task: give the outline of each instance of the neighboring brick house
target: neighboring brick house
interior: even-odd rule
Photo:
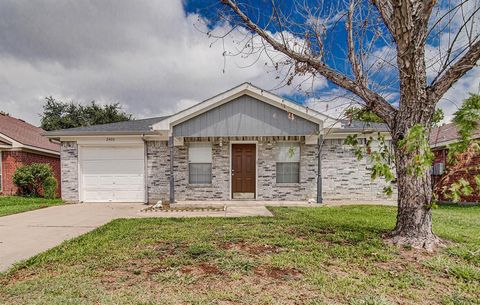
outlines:
[[[248,83],[244,83],[176,114],[168,116],[48,132],[46,136],[61,141],[62,187],[62,199],[73,202],[155,202],[161,199],[169,202],[192,200],[286,200],[290,201],[355,200],[369,201],[388,199],[383,193],[385,182],[380,179],[371,181],[371,166],[366,160],[358,161],[351,146],[343,144],[347,135],[356,134],[363,140],[374,133],[381,132],[388,138],[388,131],[383,124],[366,125],[360,122],[339,121],[263,90]]]
[[[5,195],[12,195],[17,193],[17,188],[13,182],[13,175],[16,169],[23,165],[34,163],[44,163],[49,164],[52,168],[59,185],[58,194],[61,194],[60,186],[61,188],[60,153],[60,145],[52,142],[47,138],[42,135],[44,130],[27,123],[24,121],[5,114],[0,114],[0,175],[0,194]]]
[[[449,168],[448,159],[448,145],[457,142],[460,138],[458,131],[454,123],[449,123],[433,129],[430,135],[430,142],[435,158],[432,171],[433,179],[433,185],[437,184]],[[468,171],[456,173],[453,179],[457,181],[462,178],[468,181],[472,185],[476,184],[474,177],[480,174],[480,170],[472,170]],[[466,202],[470,203],[475,202],[480,202],[480,193],[476,192],[469,196],[461,196],[461,202]],[[448,202],[451,200],[444,196],[440,191],[436,194],[441,201]],[[477,156],[472,159],[471,165],[480,165],[480,156]],[[480,130],[478,130],[473,133],[473,139],[480,139]]]

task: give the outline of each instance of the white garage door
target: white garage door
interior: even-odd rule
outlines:
[[[144,186],[144,145],[136,145],[134,146],[115,146],[103,147],[99,146],[95,147],[83,146],[80,150],[81,189],[82,195],[83,202],[143,202],[145,189]]]

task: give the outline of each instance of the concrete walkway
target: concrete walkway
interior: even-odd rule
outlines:
[[[142,212],[146,205],[127,203],[97,203],[93,204],[76,204],[51,207],[8,216],[0,217],[0,272],[7,270],[13,263],[30,257],[58,245],[64,241],[81,235],[113,220],[119,218],[168,217],[231,217],[254,216],[273,216],[264,206],[228,207],[223,211]]]

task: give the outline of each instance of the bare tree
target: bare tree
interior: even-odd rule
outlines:
[[[387,238],[395,244],[408,245],[418,248],[433,249],[442,241],[432,232],[431,205],[432,201],[431,178],[426,168],[414,175],[409,173],[413,162],[425,152],[420,149],[407,151],[402,144],[413,127],[420,125],[427,129],[421,140],[426,141],[436,105],[449,88],[477,64],[480,57],[480,44],[478,27],[480,6],[478,0],[461,0],[455,3],[450,1],[442,3],[432,0],[347,0],[339,2],[324,3],[320,0],[316,3],[295,1],[290,5],[272,0],[268,7],[268,12],[252,3],[229,0],[219,0],[221,8],[219,16],[233,26],[228,33],[210,35],[219,39],[226,39],[234,30],[243,34],[243,39],[237,41],[238,49],[224,54],[234,56],[267,57],[275,70],[286,69],[284,82],[290,85],[292,78],[300,76],[322,77],[353,95],[370,110],[380,117],[390,128],[393,142],[398,189],[398,210],[396,226]],[[344,38],[329,37],[339,25],[344,26]],[[387,93],[394,97],[388,99]],[[385,73],[386,69],[394,72]]]

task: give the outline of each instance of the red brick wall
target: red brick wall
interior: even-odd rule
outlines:
[[[5,195],[12,195],[17,193],[17,188],[13,182],[13,175],[16,169],[21,166],[33,163],[45,163],[49,164],[52,168],[56,179],[58,184],[58,188],[57,195],[60,196],[61,192],[60,187],[61,183],[60,174],[61,176],[60,165],[60,157],[53,157],[41,155],[29,152],[21,151],[2,151],[1,156],[2,154],[2,181],[3,189],[1,193]]]
[[[452,180],[457,181],[462,178],[469,181],[470,185],[476,189],[476,183],[474,179],[475,176],[480,174],[480,170],[469,170],[471,171],[460,172],[453,175]],[[445,169],[448,170],[448,165],[447,160],[448,150],[444,149],[436,150],[434,152],[435,157],[434,164],[441,162],[445,164]],[[473,195],[467,196],[461,196],[461,202],[480,202],[480,193],[474,191]],[[471,165],[476,165],[480,164],[480,154],[472,160]],[[439,199],[443,201],[451,201],[450,199],[446,198],[441,194],[437,194]],[[433,176],[433,182],[434,184],[441,179],[442,176]]]

